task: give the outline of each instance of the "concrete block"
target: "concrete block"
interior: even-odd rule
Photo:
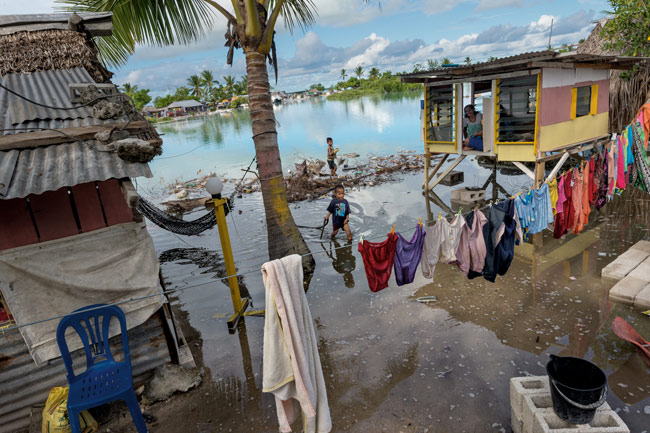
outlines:
[[[459,201],[468,202],[474,203],[485,199],[485,190],[472,190],[465,188],[461,188],[459,189],[452,190],[450,196],[451,200]]]
[[[589,424],[579,425],[569,423],[559,418],[553,411],[547,412],[539,412],[535,414],[534,421],[533,433],[630,433],[630,431],[622,420],[613,410],[609,409],[605,410],[599,409],[596,413],[593,420]]]
[[[611,300],[626,304],[634,304],[637,295],[648,285],[648,281],[639,279],[628,275],[613,286],[609,293],[609,297]]]
[[[638,293],[634,301],[634,307],[641,309],[650,309],[650,283]]]
[[[641,280],[645,280],[650,284],[650,256],[647,258],[636,267],[627,275]]]
[[[464,172],[460,171],[452,171],[440,181],[440,184],[448,186],[453,186],[462,183],[464,180]]]
[[[511,428],[513,433],[525,433],[523,429],[523,424],[522,420],[518,419],[516,415],[515,411],[513,407],[511,407]]]
[[[523,429],[524,433],[534,433],[535,418],[536,414],[550,413],[554,413],[552,403],[552,398],[550,393],[541,393],[539,394],[535,394],[525,395],[523,399],[523,416],[522,414]],[[607,411],[611,410],[609,404],[605,402],[602,406],[598,408],[597,412]]]
[[[638,249],[631,248],[617,258],[602,270],[602,277],[611,280],[618,281],[622,279],[627,275],[649,256],[650,256],[650,252],[648,252]]]
[[[525,395],[538,394],[549,394],[550,392],[548,376],[531,376],[529,377],[514,377],[510,379],[510,395],[511,407],[514,411],[516,415],[516,418],[523,421],[523,399]]]
[[[632,246],[631,249],[635,249],[640,250],[646,252],[650,255],[650,241],[642,240]]]

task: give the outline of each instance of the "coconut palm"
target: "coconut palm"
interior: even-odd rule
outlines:
[[[248,79],[246,75],[242,75],[240,80],[234,84],[234,90],[237,95],[244,95],[247,93],[248,83]]]
[[[472,63],[471,59],[468,55],[465,59],[465,63],[469,65],[470,64]]]
[[[372,68],[371,68],[368,74],[369,78],[374,80],[378,78],[380,72],[378,68],[374,67]]]
[[[363,67],[359,65],[355,69],[355,74],[359,80],[363,75]]]
[[[224,76],[222,77],[224,81],[224,89],[229,98],[231,98],[234,94],[235,78],[229,75],[228,76]]]
[[[218,81],[215,80],[211,70],[205,70],[201,72],[201,76],[200,77],[203,84],[208,89],[204,89],[204,94],[209,95],[213,94],[212,93],[212,89],[215,84],[219,85]]]
[[[193,75],[188,78],[186,82],[188,86],[191,90],[191,95],[201,98],[203,94],[203,82],[199,76],[197,75]]]
[[[439,66],[439,65],[438,61],[432,59],[428,59],[427,61],[427,65],[429,70],[437,69]]]
[[[202,38],[211,27],[213,20],[212,12],[217,11],[227,19],[226,43],[228,47],[227,63],[232,64],[234,48],[240,48],[244,51],[248,78],[248,89],[253,137],[259,170],[267,225],[269,255],[273,259],[294,253],[307,254],[309,250],[296,226],[288,206],[277,139],[276,123],[271,100],[266,60],[272,61],[277,79],[277,62],[274,39],[275,27],[280,15],[285,25],[291,32],[298,27],[304,30],[315,22],[316,8],[313,0],[180,0],[57,0],[70,6],[71,10],[82,12],[97,12],[112,11],[114,27],[112,37],[98,38],[97,42],[103,59],[114,65],[124,64],[130,54],[134,52],[136,44],[165,46],[177,43],[187,44]]]
[[[341,76],[341,80],[344,81],[345,81],[346,75],[347,77],[346,71],[345,69],[341,69],[340,76]]]
[[[441,64],[443,65],[447,65],[451,64],[451,60],[448,57],[444,57],[446,58],[443,58]]]
[[[122,92],[127,95],[133,97],[133,96],[138,90],[138,86],[136,85],[132,85],[128,82],[122,85]]]

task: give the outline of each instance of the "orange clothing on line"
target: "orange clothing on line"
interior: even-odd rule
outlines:
[[[648,147],[649,138],[650,134],[650,104],[644,104],[639,111],[637,117],[641,116],[642,118],[641,124],[644,132],[645,137],[644,144],[646,151]]]
[[[582,219],[583,227],[588,223],[588,219],[590,212],[590,193],[589,189],[590,181],[593,181],[593,179],[590,175],[590,166],[588,162],[583,162],[583,187],[582,210]]]

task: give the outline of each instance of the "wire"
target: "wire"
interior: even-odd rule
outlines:
[[[191,153],[197,150],[202,147],[206,146],[207,143],[205,143],[198,146],[197,146],[189,151],[176,155],[165,157],[158,157],[157,160],[168,159],[174,158],[186,155]]]

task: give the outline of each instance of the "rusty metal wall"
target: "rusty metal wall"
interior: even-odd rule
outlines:
[[[65,367],[60,357],[41,367],[36,366],[18,330],[4,332],[0,332],[0,433],[12,433],[26,429],[29,424],[30,409],[32,405],[44,404],[52,386],[67,386]],[[152,369],[171,362],[170,353],[164,333],[160,310],[141,325],[128,331],[129,344],[134,381],[137,384],[145,381]],[[73,352],[73,363],[85,364],[83,350]],[[120,342],[121,336],[111,338],[111,347],[116,347],[120,357],[121,354]]]

